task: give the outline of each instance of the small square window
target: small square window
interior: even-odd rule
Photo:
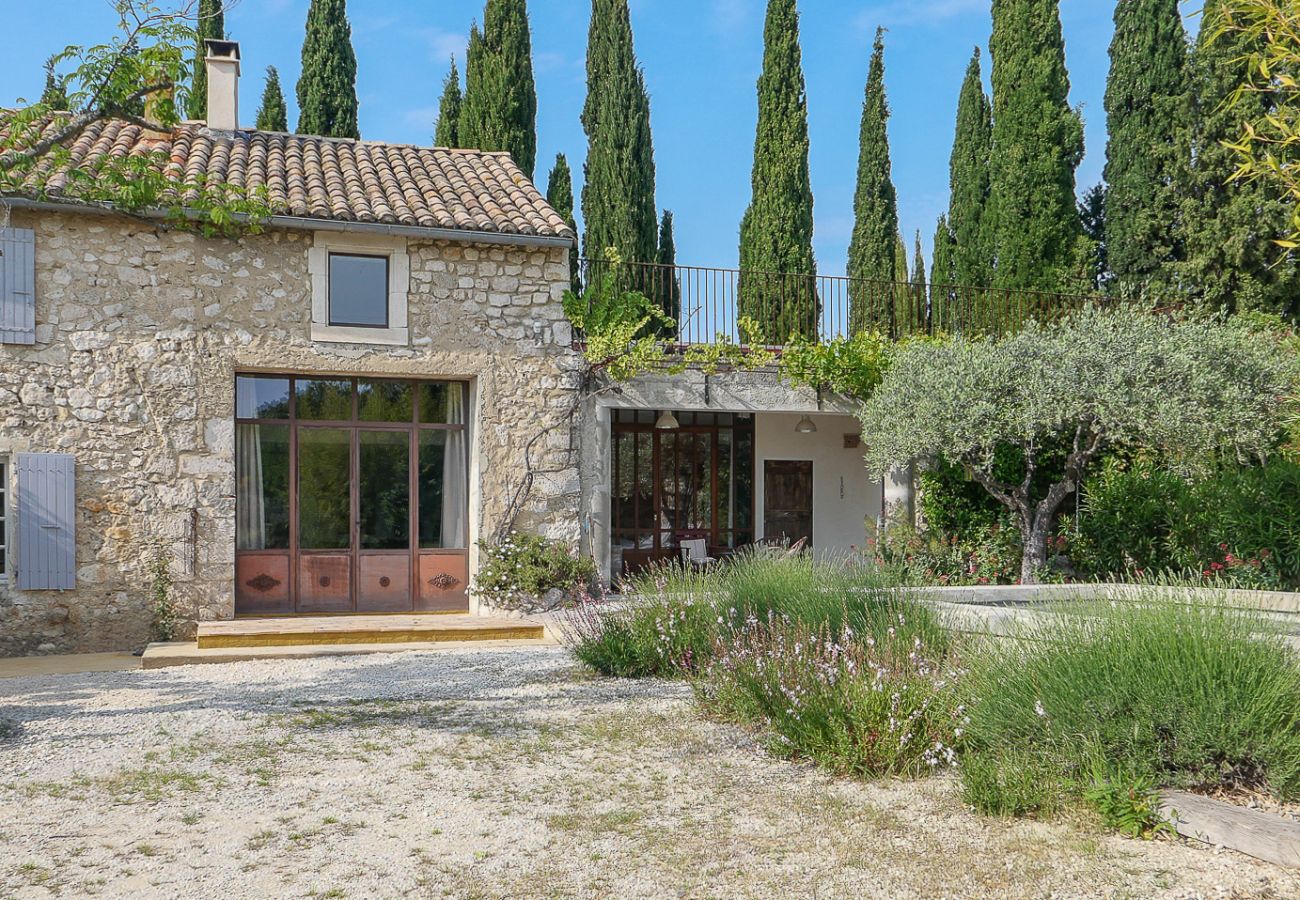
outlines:
[[[329,257],[328,320],[330,326],[351,326],[385,328],[389,327],[388,295],[389,291],[389,257],[331,253]]]

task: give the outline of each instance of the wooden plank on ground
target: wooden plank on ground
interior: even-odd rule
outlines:
[[[1242,807],[1199,795],[1181,791],[1165,791],[1161,793],[1161,814],[1170,820],[1180,835],[1247,854],[1256,858],[1300,869],[1300,824],[1290,822],[1274,814]]]

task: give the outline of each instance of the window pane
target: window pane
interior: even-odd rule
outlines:
[[[289,415],[289,379],[278,377],[248,376],[241,375],[236,378],[236,416],[240,418],[287,419]]]
[[[718,434],[717,495],[718,521],[720,530],[725,530],[734,526],[734,499],[733,432],[727,429],[720,429]]]
[[[348,421],[352,420],[352,392],[350,380],[301,379],[295,381],[296,405],[296,415],[298,419]]]
[[[363,431],[358,431],[359,453],[359,491],[360,547],[366,550],[409,550],[410,488],[409,479],[410,431]]]
[[[635,527],[636,504],[635,500],[636,474],[635,443],[636,434],[629,432],[615,433],[615,487],[612,499],[613,519],[613,527],[617,529],[627,529]]]
[[[465,467],[465,435],[463,431],[427,429],[419,431],[419,528],[421,548],[464,548],[466,544],[466,505],[467,477]]]
[[[411,422],[413,417],[413,393],[412,386],[409,382],[372,380],[362,379],[358,383],[358,396],[359,418],[363,421],[396,422]]]
[[[237,521],[237,550],[285,549],[289,547],[289,426],[240,424],[236,427]]]
[[[334,325],[348,325],[388,327],[388,257],[380,257],[331,254],[329,260],[329,324]]]
[[[347,429],[300,428],[298,432],[299,543],[302,549],[346,549],[350,547],[351,449],[351,432]]]
[[[654,467],[654,446],[655,434],[648,432],[640,432],[635,434],[637,451],[636,483],[635,488],[637,496],[636,507],[636,526],[638,530],[649,531],[656,528],[654,501],[654,486],[656,475]]]
[[[734,435],[734,443],[733,482],[735,486],[734,509],[734,525],[738,530],[753,531],[754,473],[754,432],[750,430],[737,429]]]
[[[426,382],[419,385],[420,407],[420,421],[427,424],[463,424],[465,420],[464,397],[464,384],[456,382]]]

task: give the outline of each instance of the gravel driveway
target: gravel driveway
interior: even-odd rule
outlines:
[[[1300,881],[1293,873],[1237,855],[1168,841],[1144,844],[1101,833],[1086,821],[1045,823],[988,821],[961,808],[952,778],[868,785],[827,778],[810,768],[767,758],[737,729],[699,721],[685,686],[597,679],[584,675],[558,647],[511,650],[474,649],[190,667],[153,671],[0,680],[0,745],[0,896],[263,897],[734,897],[1144,897],[1300,897]]]

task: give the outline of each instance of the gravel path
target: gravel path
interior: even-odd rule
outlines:
[[[0,680],[0,778],[0,897],[82,896],[181,897],[860,897],[1300,897],[1300,877],[1239,855],[1168,841],[1142,843],[1102,833],[1087,821],[1045,823],[988,821],[961,808],[951,777],[908,783],[857,784],[762,755],[741,731],[698,720],[685,686],[586,677],[560,649],[461,650]]]

